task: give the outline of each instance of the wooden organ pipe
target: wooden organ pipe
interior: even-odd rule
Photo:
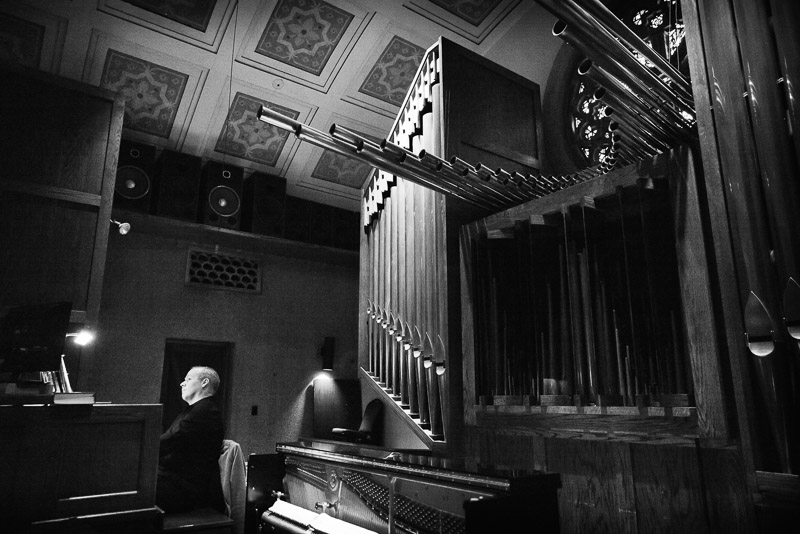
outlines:
[[[430,417],[428,401],[428,383],[424,366],[424,339],[421,327],[425,322],[425,309],[423,304],[426,297],[424,272],[425,260],[425,231],[426,219],[425,206],[426,190],[421,187],[414,187],[415,199],[414,203],[415,209],[415,241],[414,268],[416,284],[416,296],[415,301],[416,307],[414,331],[413,330],[414,342],[415,370],[417,375],[418,400],[420,416],[420,426],[430,429]]]
[[[583,252],[579,254],[578,271],[580,286],[583,321],[583,331],[586,349],[586,373],[589,402],[597,402],[597,379],[598,378],[595,334],[594,329],[594,313],[592,308],[593,304],[591,295],[596,288],[590,280],[590,261],[586,220],[587,200],[583,199],[580,204],[580,215],[581,231],[583,239]]]
[[[376,237],[375,257],[376,275],[378,282],[376,301],[376,306],[374,319],[377,347],[377,377],[380,384],[385,385],[384,351],[385,349],[383,331],[381,324],[383,316],[383,306],[385,282],[383,275],[383,244],[384,238],[382,230],[381,219],[385,215],[383,211],[380,211],[373,227]]]
[[[393,230],[392,225],[392,214],[395,200],[389,191],[386,199],[386,203],[383,211],[384,215],[382,219],[385,223],[383,227],[384,241],[384,266],[383,275],[386,281],[386,290],[384,296],[384,315],[382,325],[384,330],[385,348],[385,386],[388,392],[392,394],[393,377],[394,377],[392,360],[393,346],[390,326],[393,320],[392,315],[391,308],[393,304],[392,299],[393,284],[392,273],[392,258],[391,251]]]
[[[401,199],[397,185],[395,185],[391,217],[391,247],[390,260],[392,284],[392,306],[395,311],[391,319],[390,330],[392,349],[392,388],[393,398],[398,401],[402,398],[400,377],[401,371],[400,361],[402,348],[399,342],[398,337],[400,331],[399,306],[399,296],[400,292],[399,281],[399,236],[402,230],[399,225],[399,216]]]
[[[407,317],[406,302],[406,295],[407,285],[405,265],[406,257],[406,236],[407,232],[406,207],[407,200],[404,180],[398,179],[396,191],[398,197],[397,216],[398,241],[395,261],[397,265],[398,293],[397,305],[398,313],[396,320],[396,329],[395,340],[397,344],[398,356],[399,391],[401,408],[410,408],[407,350],[405,340],[406,336],[405,321]]]
[[[630,275],[631,265],[628,249],[628,245],[625,221],[625,212],[623,204],[623,192],[622,188],[617,188],[617,194],[623,258],[622,258],[624,278],[625,299],[627,307],[627,312],[629,331],[631,342],[630,347],[626,346],[626,352],[627,364],[632,369],[632,373],[628,380],[629,395],[640,395],[641,368],[639,360],[639,347],[636,327],[634,323],[633,300]],[[633,357],[630,356],[630,351],[633,351]]]
[[[417,281],[414,267],[415,253],[415,238],[414,193],[416,185],[403,180],[405,192],[405,219],[407,223],[405,230],[406,247],[404,256],[402,260],[405,265],[406,279],[405,328],[405,348],[408,378],[408,398],[410,415],[417,420],[421,417],[417,392],[418,385],[414,354],[414,334],[412,325],[415,324],[416,318],[414,304],[416,296],[415,287]]]

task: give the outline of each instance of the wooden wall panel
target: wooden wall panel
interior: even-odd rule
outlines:
[[[562,533],[580,533],[585,532],[617,534],[638,532],[636,519],[637,515],[630,450],[628,444],[608,441],[552,438],[546,440],[547,470],[561,474],[562,486],[559,495],[559,505]]]
[[[700,446],[698,450],[701,473],[703,480],[710,532],[717,534],[751,533],[756,531],[752,498],[747,486],[744,464],[740,451],[736,447],[708,448]],[[765,532],[774,532],[772,529]]]
[[[637,515],[638,531],[648,533],[677,532],[706,533],[709,526],[705,516],[702,485],[696,446],[655,446],[643,444],[630,444]]]
[[[14,526],[35,521],[154,508],[161,412],[161,405],[86,405],[80,406],[0,406],[0,452],[4,460],[0,469],[0,514]]]
[[[71,301],[74,309],[85,310],[89,296],[89,288],[94,240],[87,240],[85,236],[93,236],[97,222],[97,214],[78,205],[55,199],[22,194],[14,192],[7,192],[0,197],[0,209],[4,214],[0,222],[0,247],[3,251],[0,267],[0,303],[14,306],[59,301]]]
[[[0,143],[4,148],[0,153],[0,233],[4,236],[0,242],[0,307],[66,300],[73,302],[72,321],[94,325],[98,317],[115,177],[124,111],[124,98],[120,95],[68,79],[6,65],[0,68],[0,74],[9,81],[0,91],[0,112],[9,126],[0,133]],[[85,364],[91,368],[91,357],[87,356]]]
[[[528,434],[515,434],[507,432],[496,432],[481,430],[467,432],[474,438],[470,440],[471,446],[476,447],[471,451],[478,451],[477,458],[483,464],[490,464],[501,468],[546,470],[545,437]],[[471,430],[475,430],[474,427],[467,427]]]

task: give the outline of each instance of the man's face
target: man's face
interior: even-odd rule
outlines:
[[[201,379],[198,375],[198,370],[192,368],[187,374],[184,380],[181,384],[181,394],[184,401],[191,405],[192,404],[201,398],[204,390],[203,385],[207,383],[207,379]]]

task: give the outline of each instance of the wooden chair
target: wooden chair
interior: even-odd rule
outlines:
[[[380,399],[375,398],[366,405],[359,429],[333,428],[332,433],[336,438],[355,443],[370,444],[379,444],[380,440],[383,408],[383,404]]]
[[[170,533],[193,532],[207,534],[244,534],[244,524],[246,484],[246,476],[243,457],[240,445],[232,440],[224,440],[219,461],[222,490],[225,499],[226,513],[224,514],[210,508],[205,508],[181,513],[167,514],[163,515],[163,524],[161,532]]]

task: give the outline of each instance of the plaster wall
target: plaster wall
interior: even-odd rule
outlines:
[[[159,403],[165,342],[172,338],[233,343],[229,382],[230,411],[227,415],[227,438],[240,442],[245,454],[274,452],[274,443],[311,435],[313,402],[312,381],[321,368],[321,348],[326,336],[336,337],[334,376],[356,377],[358,258],[344,265],[268,254],[257,251],[226,251],[233,255],[258,258],[264,263],[261,295],[188,286],[184,282],[188,247],[197,245],[168,237],[138,233],[134,230],[125,237],[112,232],[109,242],[97,343],[93,366],[83,386],[95,392],[98,400],[119,403]],[[251,415],[251,406],[258,406],[257,415]]]

